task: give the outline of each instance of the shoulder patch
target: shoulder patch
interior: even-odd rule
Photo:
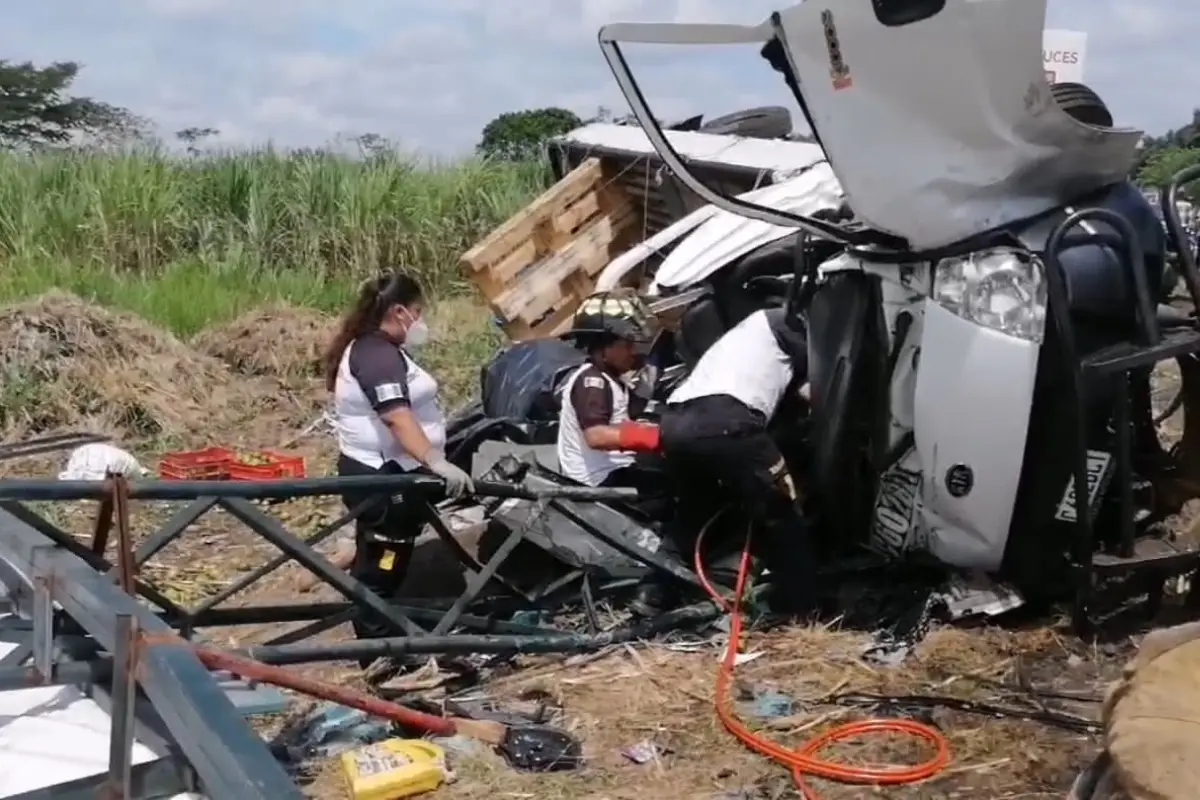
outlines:
[[[582,381],[582,385],[586,388],[604,389],[607,385],[605,379],[599,376],[583,376]]]
[[[375,386],[374,392],[377,402],[382,403],[405,398],[406,396],[403,386],[399,383],[386,383]]]

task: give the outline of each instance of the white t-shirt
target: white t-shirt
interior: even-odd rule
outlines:
[[[378,468],[388,461],[396,461],[405,471],[420,467],[420,462],[405,452],[381,418],[382,414],[399,407],[409,407],[434,449],[443,451],[446,440],[446,419],[438,401],[438,385],[435,379],[393,343],[380,334],[369,334],[353,341],[342,356],[334,392],[333,422],[340,452],[361,463]]]
[[[771,418],[794,376],[793,356],[786,352],[780,340],[796,336],[782,327],[782,310],[761,310],[751,314],[727,332],[705,352],[687,378],[668,398],[668,405],[673,405],[701,397],[727,395]],[[802,338],[797,338],[792,347],[798,352],[804,343]]]
[[[634,454],[626,451],[602,451],[589,447],[584,437],[584,430],[599,425],[615,425],[629,419],[629,391],[623,384],[593,364],[589,363],[580,367],[568,378],[563,387],[557,439],[557,457],[562,475],[587,486],[598,486],[613,472],[634,462]]]

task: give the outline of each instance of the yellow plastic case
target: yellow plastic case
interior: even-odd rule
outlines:
[[[390,739],[342,754],[341,763],[352,800],[400,800],[434,791],[449,779],[444,749],[423,740]]]

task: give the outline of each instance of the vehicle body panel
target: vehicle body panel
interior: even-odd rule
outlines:
[[[953,566],[996,570],[1003,559],[1023,464],[1029,418],[1037,372],[1039,347],[1037,343],[1011,337],[958,317],[930,300],[925,303],[922,344],[914,400],[914,432],[918,459],[925,478],[922,489],[924,538],[930,554]],[[955,471],[970,478],[966,493],[958,497],[950,488]]]
[[[755,220],[721,209],[716,209],[711,216],[678,244],[659,267],[654,277],[651,293],[657,293],[661,288],[682,289],[696,284],[745,255],[765,245],[795,233],[795,229]],[[822,162],[787,180],[741,195],[743,199],[775,208],[808,215],[836,209],[843,203],[841,189],[828,164]]]
[[[1135,162],[1140,130],[1105,130],[1076,121],[1053,101],[1043,67],[1041,50],[1046,0],[947,0],[942,11],[931,18],[900,27],[887,27],[878,21],[872,0],[844,0],[834,5],[808,1],[779,12],[779,25],[817,134],[858,218],[875,228],[905,238],[914,249],[938,247],[1048,211],[1093,190],[1125,179]],[[831,40],[841,57],[831,59]]]

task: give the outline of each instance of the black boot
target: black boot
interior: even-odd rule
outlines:
[[[809,525],[806,520],[797,525],[776,525],[766,526],[761,530],[760,551],[769,573],[767,577],[770,584],[767,594],[767,604],[772,612],[789,616],[807,616],[818,611],[821,598],[818,576],[816,551]]]
[[[634,597],[629,604],[630,611],[636,616],[643,618],[653,618],[675,607],[679,600],[679,593],[673,589],[657,581],[647,580],[639,584]]]

